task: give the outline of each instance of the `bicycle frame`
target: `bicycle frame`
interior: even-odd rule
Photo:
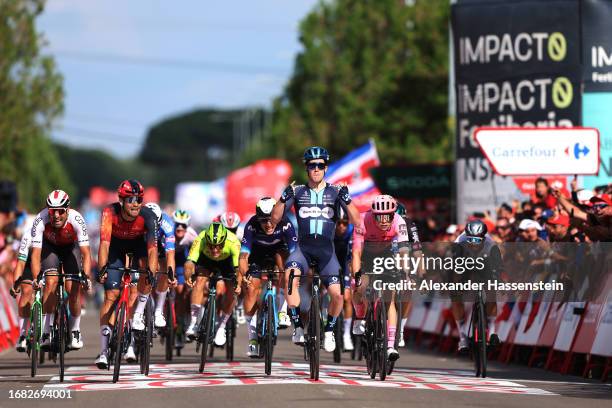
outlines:
[[[486,325],[486,309],[484,300],[485,298],[484,290],[480,288],[477,292],[476,299],[473,306],[468,334],[470,332],[470,343],[472,351],[472,355],[475,365],[475,376],[485,378],[487,369],[487,347],[488,329]]]
[[[31,376],[35,378],[38,364],[38,356],[41,351],[40,344],[40,340],[42,336],[42,292],[39,287],[35,292],[34,300],[31,306],[30,315],[30,322],[29,333],[27,339],[28,354],[31,359]]]
[[[261,314],[263,317],[262,319],[258,319],[258,325],[262,324],[261,337],[264,337],[266,334],[266,322],[267,318],[265,313],[263,313],[269,297],[273,298],[272,299],[274,322],[273,326],[274,328],[273,336],[276,338],[278,334],[278,313],[276,301],[277,292],[277,288],[273,283],[273,278],[274,274],[279,273],[272,270],[268,270],[264,272],[266,272],[267,276],[267,280],[264,292],[262,296],[262,307],[260,308]],[[262,275],[263,278],[263,272]]]

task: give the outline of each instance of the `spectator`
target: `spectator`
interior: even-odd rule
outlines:
[[[495,227],[494,233],[492,235],[494,239],[498,242],[511,242],[517,240],[511,223],[509,219],[504,217],[500,217],[497,221]]]
[[[603,241],[608,242],[612,241],[612,199],[609,195],[605,194],[594,196],[589,200],[592,205],[592,211],[587,212],[581,209],[566,198],[562,196],[558,190],[553,190],[553,193],[565,211],[569,214],[572,221],[593,241]]]
[[[549,186],[548,182],[545,178],[539,177],[535,182],[535,193],[531,200],[535,204],[542,204],[546,208],[552,209],[556,207],[557,203],[557,199],[551,194],[551,190]]]

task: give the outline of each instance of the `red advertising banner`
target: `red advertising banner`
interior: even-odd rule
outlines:
[[[278,198],[284,187],[288,185],[291,174],[291,168],[288,162],[278,159],[266,159],[257,162],[249,166],[236,170],[229,174],[226,180],[226,198],[227,202],[226,207],[227,211],[233,211],[239,214],[242,220],[245,221],[255,213],[255,207],[258,200],[265,196],[269,196]]]

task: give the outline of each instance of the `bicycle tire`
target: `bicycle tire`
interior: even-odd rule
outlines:
[[[374,319],[373,304],[370,304],[366,317],[366,327],[364,337],[364,341],[365,349],[363,349],[363,353],[366,361],[366,365],[368,373],[371,379],[375,379],[377,371],[377,363],[375,341],[375,323]]]
[[[343,348],[344,348],[343,341],[343,321],[342,314],[340,314],[337,319],[336,323],[334,327],[334,333],[336,344],[333,354],[333,359],[335,363],[341,363]]]
[[[126,315],[126,306],[124,302],[119,309],[118,317],[115,324],[116,330],[115,344],[113,368],[113,378],[112,382],[114,383],[118,382],[120,370],[124,336]]]
[[[274,326],[275,318],[274,313],[273,296],[267,296],[266,305],[265,335],[264,339],[265,368],[265,372],[267,375],[271,375],[272,359],[273,354],[274,338]]]
[[[40,366],[44,364],[46,358],[45,357],[45,352],[41,350],[39,345],[38,353],[39,353],[39,357],[38,366]],[[40,345],[40,337],[39,339],[39,343]]]
[[[173,355],[173,351],[175,343],[175,335],[173,318],[172,307],[172,303],[170,299],[166,299],[165,309],[166,321],[166,328],[165,351],[165,361],[172,361]]]
[[[387,316],[385,304],[381,301],[378,305],[376,324],[377,326],[377,340],[376,344],[377,352],[377,362],[380,381],[384,381],[386,378],[388,370],[388,360],[386,351],[388,338],[387,333]]]
[[[211,342],[212,334],[214,328],[215,298],[213,295],[209,299],[206,310],[205,319],[204,329],[202,335],[203,336],[201,348],[201,356],[199,368],[199,372],[202,373],[204,370],[208,354],[208,348]]]
[[[145,367],[145,371],[144,375],[149,376],[150,364],[151,348],[153,343],[152,341],[154,326],[154,307],[153,300],[151,296],[149,296],[146,307],[145,312],[146,320],[146,335],[144,338],[144,345]]]
[[[234,348],[235,326],[236,322],[232,314],[228,320],[226,326],[226,357],[227,361],[232,362],[234,358]]]
[[[480,377],[481,371],[481,366],[479,340],[480,336],[479,329],[479,311],[478,313],[479,306],[478,302],[474,302],[473,308],[471,316],[470,333],[470,339],[469,337],[471,355],[473,360],[475,373],[475,377]]]
[[[487,322],[484,304],[481,299],[480,303],[479,312],[479,329],[482,334],[480,337],[479,347],[480,363],[480,373],[482,378],[485,378],[487,374],[487,349],[486,322]]]
[[[310,310],[309,329],[309,342],[310,352],[309,352],[311,372],[310,373],[310,378],[319,381],[321,335],[321,327],[320,300],[317,292],[315,290],[316,295],[313,296]]]
[[[64,382],[65,366],[65,355],[66,351],[67,331],[68,330],[67,323],[67,316],[66,305],[62,302],[59,308],[58,325],[58,337],[57,341],[59,358],[60,378],[60,382]]]
[[[41,326],[41,306],[39,303],[35,303],[32,308],[31,317],[30,340],[29,338],[30,345],[31,371],[31,377],[36,377],[37,369],[39,361],[39,352],[42,354],[40,350],[40,340],[41,332],[40,334]]]

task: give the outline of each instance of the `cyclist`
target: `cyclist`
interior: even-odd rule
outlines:
[[[481,281],[489,279],[493,280],[498,278],[502,265],[502,257],[499,247],[491,237],[487,234],[488,230],[486,224],[478,218],[467,223],[464,231],[455,241],[453,248],[453,257],[484,257],[484,269],[475,276],[476,271],[467,271],[460,275],[452,273],[451,280],[462,280],[469,279]],[[467,328],[465,322],[465,312],[461,292],[451,292],[451,309],[456,322],[459,333],[458,351],[463,352],[468,351]],[[499,337],[495,332],[495,321],[497,314],[497,305],[495,301],[487,301],[485,306],[488,320],[489,343],[493,348],[500,345]]]
[[[113,306],[120,294],[122,273],[118,268],[124,268],[128,252],[134,255],[133,260],[140,269],[145,269],[145,260],[148,274],[138,274],[137,285],[132,285],[130,291],[129,310],[133,312],[131,327],[135,330],[145,330],[143,315],[151,290],[151,285],[147,275],[158,268],[157,230],[158,226],[156,216],[151,209],[143,206],[144,189],[139,181],[131,179],[122,181],[117,190],[119,201],[104,208],[101,215],[100,232],[100,243],[98,255],[99,281],[104,284],[105,291],[103,304],[100,311],[100,321],[101,351],[95,362],[98,368],[105,370],[108,366],[108,345],[110,333],[109,321],[113,313]],[[129,362],[136,361],[133,340],[124,357]]]
[[[189,250],[193,242],[198,236],[197,232],[189,225],[191,218],[190,214],[186,210],[176,209],[173,214],[173,219],[175,227],[174,232],[176,241],[175,246],[176,279],[177,283],[176,289],[175,310],[177,321],[184,327],[182,323],[189,324],[184,320],[188,317],[190,289],[185,286],[184,269],[184,265],[187,260]],[[180,348],[183,346],[183,337],[179,336],[176,340],[176,346]]]
[[[397,204],[394,198],[388,195],[379,195],[374,198],[370,210],[361,214],[361,228],[356,228],[353,236],[352,259],[352,267],[356,283],[356,289],[354,295],[355,319],[353,329],[353,333],[357,335],[363,335],[365,331],[365,316],[367,309],[367,303],[365,299],[365,291],[368,281],[368,275],[361,279],[362,257],[365,249],[369,259],[373,252],[382,252],[390,255],[392,243],[396,243],[401,257],[409,252],[409,243],[407,227],[403,218],[396,213]],[[390,361],[396,361],[399,357],[399,353],[394,347],[396,332],[398,311],[395,306],[395,299],[396,293],[392,292],[390,299],[385,306],[387,310],[387,356]],[[372,247],[364,248],[364,243],[374,243]],[[376,243],[384,243],[381,248]]]
[[[328,352],[333,352],[335,348],[335,341],[333,330],[338,316],[342,309],[343,299],[341,294],[339,276],[340,266],[334,252],[333,240],[340,207],[347,211],[351,222],[359,222],[359,213],[352,201],[347,186],[332,185],[324,181],[324,177],[330,157],[326,149],[316,146],[305,149],[303,160],[307,173],[308,181],[307,185],[287,186],[272,211],[272,222],[276,225],[282,220],[285,209],[294,205],[298,226],[298,246],[290,255],[285,264],[286,287],[289,283],[289,275],[306,276],[311,261],[317,261],[322,282],[327,289],[330,296],[330,303],[324,333],[324,349]],[[293,343],[304,344],[304,332],[300,312],[300,295],[297,289],[299,278],[292,282],[292,294],[287,296],[290,316],[294,324]]]
[[[29,323],[32,301],[32,282],[31,259],[30,252],[32,240],[31,229],[32,231],[32,222],[27,222],[22,235],[18,251],[17,262],[13,274],[14,283],[10,292],[14,298],[17,294],[21,294],[18,303],[18,312],[20,335],[16,345],[16,351],[21,352],[25,352],[27,347],[27,330]]]
[[[236,212],[226,211],[214,218],[212,222],[219,222],[229,231],[236,234],[241,221],[240,217]]]
[[[185,266],[185,283],[192,288],[191,301],[191,321],[186,333],[187,337],[191,340],[195,339],[197,320],[202,306],[205,301],[204,294],[208,287],[208,283],[211,273],[215,271],[228,280],[219,280],[217,284],[217,295],[221,298],[219,324],[214,341],[217,346],[224,346],[226,339],[225,326],[231,315],[234,304],[234,292],[239,295],[241,282],[239,275],[237,283],[230,279],[236,278],[240,248],[240,242],[237,237],[220,223],[213,222],[205,231],[200,233],[192,245]],[[194,284],[191,277],[195,275],[196,279]]]
[[[152,210],[156,217],[158,224],[157,236],[158,254],[158,263],[159,271],[166,270],[176,270],[175,257],[175,246],[174,223],[172,218],[163,212],[158,204],[154,203],[148,203],[144,205]],[[176,278],[171,281],[166,273],[159,273],[157,278],[156,291],[157,299],[155,309],[154,325],[158,328],[162,328],[166,326],[166,321],[163,312],[169,285],[174,286],[176,283]]]
[[[66,276],[65,281],[65,288],[69,296],[70,324],[71,339],[70,344],[70,349],[79,349],[83,347],[80,329],[81,305],[80,297],[81,281],[80,271],[83,270],[87,279],[86,286],[90,288],[91,266],[91,255],[86,224],[82,215],[77,211],[70,208],[70,199],[67,193],[61,190],[54,190],[48,195],[46,200],[47,208],[41,211],[33,221],[31,233],[32,242],[31,258],[32,284],[34,288],[38,289],[37,278],[42,269],[45,279],[45,283],[43,295],[43,335],[41,341],[42,350],[48,350],[50,343],[50,327],[54,319],[55,308],[57,303],[56,289],[58,282],[57,273],[61,262],[63,266],[63,272]]]
[[[257,302],[261,295],[261,270],[277,267],[280,272],[284,269],[284,262],[289,254],[295,249],[297,238],[294,227],[288,219],[284,219],[276,225],[272,224],[271,217],[272,209],[277,201],[270,197],[264,197],[257,202],[256,213],[246,224],[243,237],[239,262],[239,269],[240,279],[246,283],[246,291],[244,301],[245,314],[248,325],[248,331],[249,341],[247,353],[249,357],[259,357],[257,334],[257,319],[256,312],[258,308]],[[286,312],[286,303],[281,292],[281,308],[279,314],[279,326],[287,328],[291,322]]]
[[[354,225],[349,223],[347,213],[341,209],[340,214],[340,218],[336,223],[336,227],[334,241],[334,246],[337,259],[342,269],[344,282],[344,295],[343,318],[343,341],[344,349],[351,352],[354,348],[352,340],[351,333],[353,309],[352,304],[351,275],[350,270],[352,250],[352,240]]]
[[[397,214],[403,218],[409,230],[408,238],[411,245],[413,257],[419,257],[423,256],[418,229],[416,224],[414,221],[407,217],[405,205],[397,201]],[[399,339],[398,346],[400,348],[405,346],[404,335],[404,330],[408,320],[412,306],[411,300],[404,296],[406,298],[402,304]],[[419,264],[419,276],[423,276],[425,272],[423,264]],[[405,291],[403,295],[408,295]]]

